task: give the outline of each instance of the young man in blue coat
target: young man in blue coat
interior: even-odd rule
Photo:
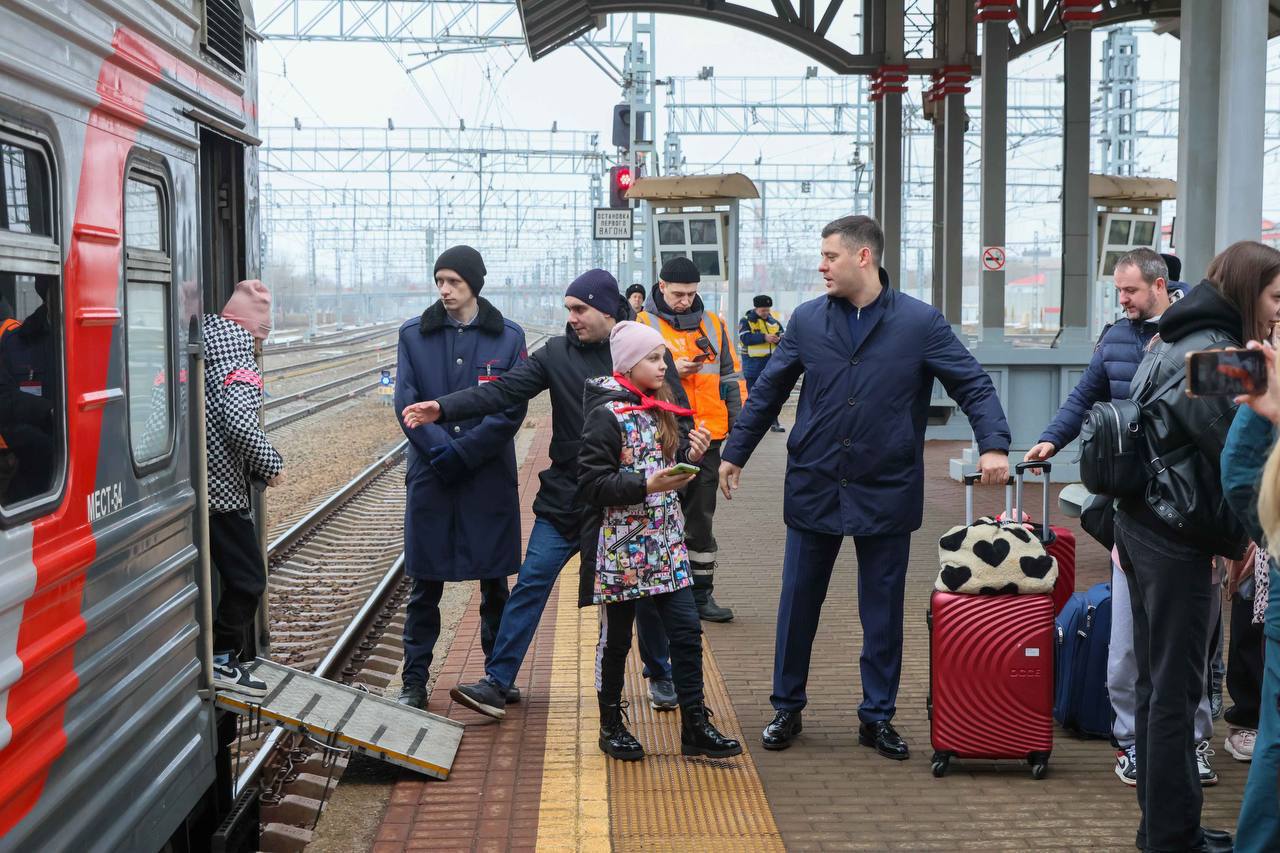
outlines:
[[[426,704],[428,671],[440,630],[439,603],[445,581],[481,581],[481,643],[487,660],[490,655],[508,596],[508,578],[520,565],[520,511],[513,439],[525,417],[527,406],[521,401],[493,414],[403,430],[410,440],[405,521],[405,568],[414,585],[405,611],[403,685],[399,702],[421,709]],[[487,272],[480,254],[468,245],[447,249],[434,264],[439,300],[400,328],[394,411],[462,389],[497,381],[526,359],[524,331],[479,295]],[[507,702],[518,701],[518,693],[507,693]]]
[[[738,486],[741,471],[803,373],[805,377],[788,446],[788,463],[784,491],[784,520],[787,527],[771,701],[776,713],[762,735],[765,749],[784,749],[799,735],[811,650],[834,563],[845,536],[853,536],[858,560],[857,594],[864,641],[859,663],[864,697],[859,708],[859,742],[896,761],[908,758],[908,746],[892,726],[901,669],[904,591],[911,533],[921,525],[923,512],[923,443],[932,386],[936,377],[967,416],[977,439],[983,484],[1002,484],[1008,479],[1009,428],[991,379],[935,308],[892,289],[879,265],[885,239],[879,225],[867,216],[851,216],[835,220],[823,229],[819,271],[826,281],[826,295],[800,305],[792,314],[786,335],[756,383],[723,450],[719,481],[727,499]]]

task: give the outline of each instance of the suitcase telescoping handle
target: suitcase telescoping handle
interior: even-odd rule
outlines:
[[[977,472],[963,474],[963,480],[965,487],[965,522],[966,526],[973,524],[974,517],[973,486],[981,480],[982,474]],[[1012,510],[1014,478],[1010,476],[1005,485],[1005,511],[1007,519]]]
[[[1015,514],[1014,519],[1021,521],[1023,510],[1024,479],[1026,471],[1033,468],[1041,469],[1043,491],[1042,502],[1041,537],[1042,542],[1048,542],[1050,538],[1050,522],[1049,517],[1050,497],[1050,479],[1051,463],[1044,461],[1028,461],[1015,464],[1016,480]]]

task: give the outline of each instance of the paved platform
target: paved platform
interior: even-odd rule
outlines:
[[[784,531],[780,514],[786,436],[767,436],[744,474],[742,489],[716,515],[721,557],[716,597],[738,613],[731,625],[705,625],[707,693],[721,729],[744,737],[747,754],[726,762],[688,761],[678,756],[678,715],[649,712],[633,656],[627,684],[634,730],[651,754],[641,763],[608,762],[597,750],[593,672],[597,617],[593,608],[578,610],[573,563],[555,591],[518,683],[527,698],[497,724],[449,702],[448,687],[483,673],[475,600],[458,632],[428,708],[468,725],[453,773],[445,783],[406,777],[396,784],[374,850],[705,850],[724,845],[739,850],[889,850],[894,849],[1131,850],[1137,812],[1134,793],[1113,775],[1114,755],[1107,741],[1076,739],[1058,731],[1047,780],[1035,781],[1020,762],[954,762],[947,778],[932,778],[925,701],[928,682],[928,639],[924,616],[936,568],[936,539],[963,515],[963,488],[944,475],[958,444],[934,443],[927,447],[926,524],[915,536],[907,586],[904,670],[896,723],[914,751],[909,762],[891,762],[856,744],[860,632],[856,616],[855,557],[851,542],[837,564],[815,648],[803,737],[788,751],[773,753],[759,747],[759,731],[772,715],[768,702]],[[1233,830],[1247,768],[1221,751],[1222,723],[1214,740],[1221,783],[1205,792],[1204,822]],[[1077,589],[1109,578],[1108,556],[1069,519],[1053,519],[1077,531],[1079,542]],[[1003,496],[994,489],[985,494],[993,507],[1002,505]],[[1026,503],[1038,507],[1038,485],[1033,485]],[[532,499],[531,483],[524,481],[525,505]]]

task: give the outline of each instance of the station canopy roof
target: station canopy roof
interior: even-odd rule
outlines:
[[[1151,203],[1171,200],[1177,198],[1177,184],[1173,179],[1161,178],[1091,174],[1089,178],[1089,196],[1096,200],[1114,202]]]
[[[751,179],[739,172],[719,175],[639,177],[626,193],[626,198],[656,201],[687,201],[703,199],[759,199],[759,192]]]

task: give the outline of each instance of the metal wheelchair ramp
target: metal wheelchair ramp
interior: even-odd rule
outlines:
[[[252,672],[268,684],[267,694],[259,699],[219,690],[215,703],[225,710],[311,736],[335,748],[348,747],[359,753],[442,780],[447,779],[464,731],[463,724],[270,661],[259,659]]]

